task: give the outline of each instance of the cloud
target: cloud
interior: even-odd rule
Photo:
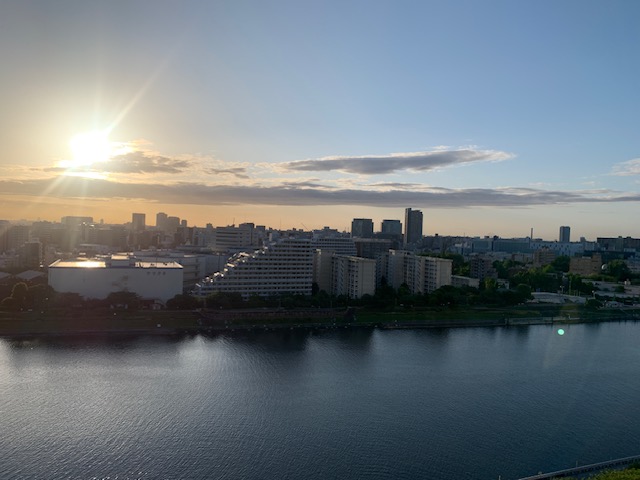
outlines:
[[[612,170],[611,175],[618,176],[631,176],[640,175],[640,158],[636,158],[631,160],[619,163],[614,165]]]
[[[250,177],[245,173],[247,172],[246,168],[242,167],[235,167],[231,168],[210,168],[206,171],[211,174],[224,175],[232,175],[238,178],[247,179]]]
[[[163,173],[174,174],[181,173],[187,170],[192,166],[192,162],[182,159],[163,156],[140,150],[136,150],[112,157],[108,161],[100,162],[95,162],[89,165],[67,168],[61,166],[41,168],[41,171],[48,172],[94,172],[120,174],[144,174]]]
[[[482,162],[495,162],[507,160],[515,157],[511,153],[495,150],[478,150],[471,148],[452,150],[443,150],[439,148],[431,151],[403,153],[395,153],[387,155],[353,156],[336,156],[302,160],[283,163],[278,166],[286,170],[303,171],[339,171],[351,173],[369,175],[386,174],[404,170],[417,171],[429,171],[454,166]]]
[[[171,158],[164,156],[151,154],[141,151],[134,151],[111,158],[110,161],[92,164],[91,169],[97,171],[112,173],[180,173],[190,167],[191,163],[185,160]]]
[[[102,199],[143,199],[147,201],[168,204],[220,205],[286,205],[306,206],[329,205],[353,205],[377,207],[403,207],[407,205],[426,206],[433,208],[506,207],[522,207],[538,205],[550,205],[584,203],[640,202],[640,193],[624,193],[600,190],[567,192],[529,188],[485,188],[467,189],[429,188],[424,190],[408,189],[380,189],[331,188],[310,182],[290,183],[271,186],[241,185],[209,185],[201,183],[184,182],[168,185],[155,183],[119,183],[107,180],[61,176],[55,179],[13,181],[0,179],[0,194],[40,197]]]
[[[395,182],[374,182],[376,183],[364,184],[361,186],[368,187],[378,188],[385,189],[398,189],[402,190],[407,189],[426,189],[430,188],[429,186],[421,183]]]

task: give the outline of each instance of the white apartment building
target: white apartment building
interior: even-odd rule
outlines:
[[[333,251],[316,250],[314,254],[314,280],[319,289],[334,295],[346,295],[350,298],[361,298],[364,294],[374,295],[376,286],[376,260],[353,256],[336,255]]]
[[[385,276],[389,285],[397,289],[405,282],[412,293],[430,293],[445,285],[452,285],[452,260],[433,257],[415,255],[411,252],[391,250],[381,258],[381,275]]]
[[[535,240],[531,242],[531,249],[534,251],[545,249],[555,252],[557,256],[567,256],[571,257],[579,255],[580,256],[584,253],[586,244],[581,242],[575,242],[571,243],[565,242],[561,242],[541,241]]]
[[[287,293],[292,294],[311,295],[313,279],[313,251],[310,240],[304,239],[285,238],[280,240],[252,253],[241,253],[232,257],[223,270],[209,277],[198,283],[193,291],[194,295],[204,297],[215,292],[232,292],[239,293],[246,299],[253,295],[262,296],[278,295]]]
[[[346,295],[350,298],[357,299],[367,294],[374,295],[376,286],[376,260],[352,256],[344,256],[334,255],[332,259],[332,293],[336,295]]]
[[[325,251],[333,251],[336,255],[356,256],[356,246],[354,241],[351,237],[331,236],[326,236],[314,235],[312,242],[313,249],[319,249]]]
[[[76,293],[87,299],[105,299],[111,292],[126,291],[135,293],[144,299],[157,299],[164,302],[183,292],[183,267],[174,261],[141,261],[132,256],[124,255],[114,255],[104,258],[67,260],[58,260],[51,264],[48,270],[49,284],[56,292],[67,292]]]
[[[210,223],[204,228],[193,227],[193,245],[197,247],[206,247],[219,252],[235,251],[236,252],[243,249],[255,247],[262,244],[262,238],[265,236],[264,227],[255,227],[253,224],[248,223],[237,226],[213,227]]]
[[[452,267],[452,260],[434,257],[420,256],[415,256],[411,257],[406,257],[407,263],[406,262],[405,280],[411,292],[416,293],[430,293],[445,285],[451,285]]]

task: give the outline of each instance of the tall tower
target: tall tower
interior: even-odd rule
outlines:
[[[568,226],[561,226],[559,230],[559,242],[564,243],[569,243],[570,241],[570,227]]]
[[[355,238],[373,238],[373,223],[372,219],[358,218],[354,218],[352,222],[351,229],[351,236]]]
[[[132,231],[136,232],[140,232],[145,230],[146,226],[146,215],[143,213],[132,213],[132,220],[131,225]]]
[[[156,228],[160,230],[165,230],[166,228],[166,224],[168,216],[165,212],[160,212],[156,214]]]
[[[422,238],[423,226],[423,213],[419,210],[413,210],[410,208],[405,208],[405,223],[404,246],[405,246],[419,242]]]

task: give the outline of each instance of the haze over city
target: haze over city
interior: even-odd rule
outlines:
[[[328,1],[324,2],[162,2],[9,1],[0,6],[0,50],[3,61],[0,169],[0,219],[58,220],[65,215],[89,215],[113,224],[127,222],[133,212],[145,212],[149,218],[162,211],[185,218],[197,226],[254,222],[277,228],[320,228],[327,225],[348,231],[352,218],[401,219],[405,206],[424,211],[424,234],[527,236],[533,227],[537,237],[555,239],[560,225],[571,225],[572,237],[640,236],[637,217],[640,156],[638,141],[640,4],[631,1],[441,2]]]

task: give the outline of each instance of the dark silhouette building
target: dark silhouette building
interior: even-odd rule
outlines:
[[[423,213],[419,210],[413,210],[410,208],[405,208],[405,225],[404,244],[405,246],[417,243],[422,240],[423,228]]]

